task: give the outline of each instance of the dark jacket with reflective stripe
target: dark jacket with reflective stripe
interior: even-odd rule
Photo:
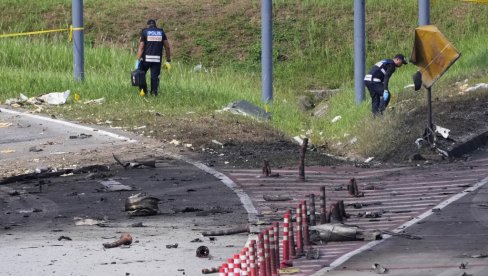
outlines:
[[[372,75],[372,78],[376,78],[381,80],[383,82],[384,86],[384,90],[389,90],[388,88],[389,80],[391,76],[395,71],[396,70],[396,66],[393,60],[391,59],[386,59],[378,62],[372,67],[368,74]]]
[[[163,47],[163,41],[167,40],[164,30],[156,27],[149,27],[141,31],[141,36],[140,41],[144,43],[144,49],[142,57],[145,62],[156,62],[160,63],[162,55]]]

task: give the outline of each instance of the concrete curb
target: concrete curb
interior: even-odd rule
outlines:
[[[446,149],[446,151],[450,157],[462,157],[462,156],[471,152],[483,146],[488,144],[488,130],[483,132],[482,133],[471,137],[464,142],[454,146],[454,147]]]

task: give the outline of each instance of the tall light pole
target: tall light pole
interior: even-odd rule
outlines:
[[[83,25],[83,0],[72,0],[72,14],[73,48],[74,77],[75,81],[80,81],[84,80],[84,48]]]
[[[272,38],[272,0],[261,0],[261,8],[262,30],[262,51],[261,55],[262,75],[262,101],[265,105],[265,110],[267,113],[267,105],[272,101],[273,97],[272,81],[273,81]]]
[[[355,95],[356,103],[360,103],[364,101],[365,95],[364,81],[363,81],[365,73],[365,0],[355,0],[354,3],[354,65],[355,87]]]

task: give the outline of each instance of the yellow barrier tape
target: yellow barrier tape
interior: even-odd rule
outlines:
[[[24,36],[42,34],[55,32],[59,32],[68,31],[69,33],[69,41],[73,40],[72,39],[72,35],[73,31],[77,31],[85,29],[82,27],[76,27],[76,28],[71,25],[70,26],[69,28],[60,29],[44,30],[28,32],[19,33],[7,34],[1,34],[0,37],[1,38],[9,37]]]

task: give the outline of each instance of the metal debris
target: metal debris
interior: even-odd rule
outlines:
[[[65,240],[72,241],[72,239],[70,237],[66,236],[60,236],[58,239],[58,241]]]
[[[170,249],[173,248],[177,248],[178,247],[178,243],[174,243],[176,244],[168,244],[167,243],[166,248]]]
[[[293,199],[293,198],[287,195],[263,195],[263,199],[266,201],[289,201]]]
[[[75,225],[78,226],[91,226],[95,225],[100,226],[105,226],[105,222],[107,221],[102,220],[98,220],[89,218],[85,218],[85,219],[79,217],[75,217],[74,220],[76,220]]]
[[[218,273],[220,268],[221,267],[212,267],[214,268],[206,269],[202,269],[202,274],[207,274]]]
[[[316,260],[320,258],[320,249],[316,248],[310,248],[306,253],[306,259],[309,260]]]
[[[117,247],[123,245],[129,245],[131,244],[133,240],[132,236],[128,233],[123,233],[117,241],[110,243],[105,243],[103,244],[104,248],[112,248]]]
[[[204,258],[209,256],[209,251],[208,247],[204,246],[201,246],[197,248],[196,252],[196,256],[200,258]]]
[[[347,189],[350,195],[356,197],[364,197],[364,193],[359,191],[359,190],[356,179],[351,177],[350,182],[347,186]]]
[[[145,166],[155,168],[156,166],[156,161],[154,160],[146,160],[130,162],[122,162],[120,158],[119,158],[114,154],[113,153],[113,157],[119,165],[120,164],[122,167],[127,168],[138,168],[142,166]]]
[[[92,135],[88,134],[80,133],[82,134],[69,136],[69,139],[84,139],[92,137]]]
[[[279,173],[273,173],[271,172],[271,168],[268,160],[264,160],[263,162],[262,175],[265,177],[279,177]]]
[[[313,244],[321,244],[332,241],[346,241],[369,240],[374,240],[381,239],[381,232],[377,231],[371,231],[360,229],[359,227],[346,225],[344,224],[334,223],[332,224],[323,224],[315,226],[310,226],[310,242]]]
[[[375,272],[379,274],[387,274],[389,272],[388,268],[386,268],[382,266],[379,264],[376,263],[372,265],[372,267],[374,271]]]
[[[147,196],[143,193],[139,193],[131,196],[126,199],[125,205],[125,209],[130,215],[135,216],[148,216],[155,215],[159,213],[159,209],[158,204],[160,200],[158,198]]]
[[[239,226],[231,229],[215,231],[205,232],[202,233],[203,236],[219,236],[236,234],[243,233],[247,233],[251,230],[250,229],[249,225],[242,225],[244,226]]]

